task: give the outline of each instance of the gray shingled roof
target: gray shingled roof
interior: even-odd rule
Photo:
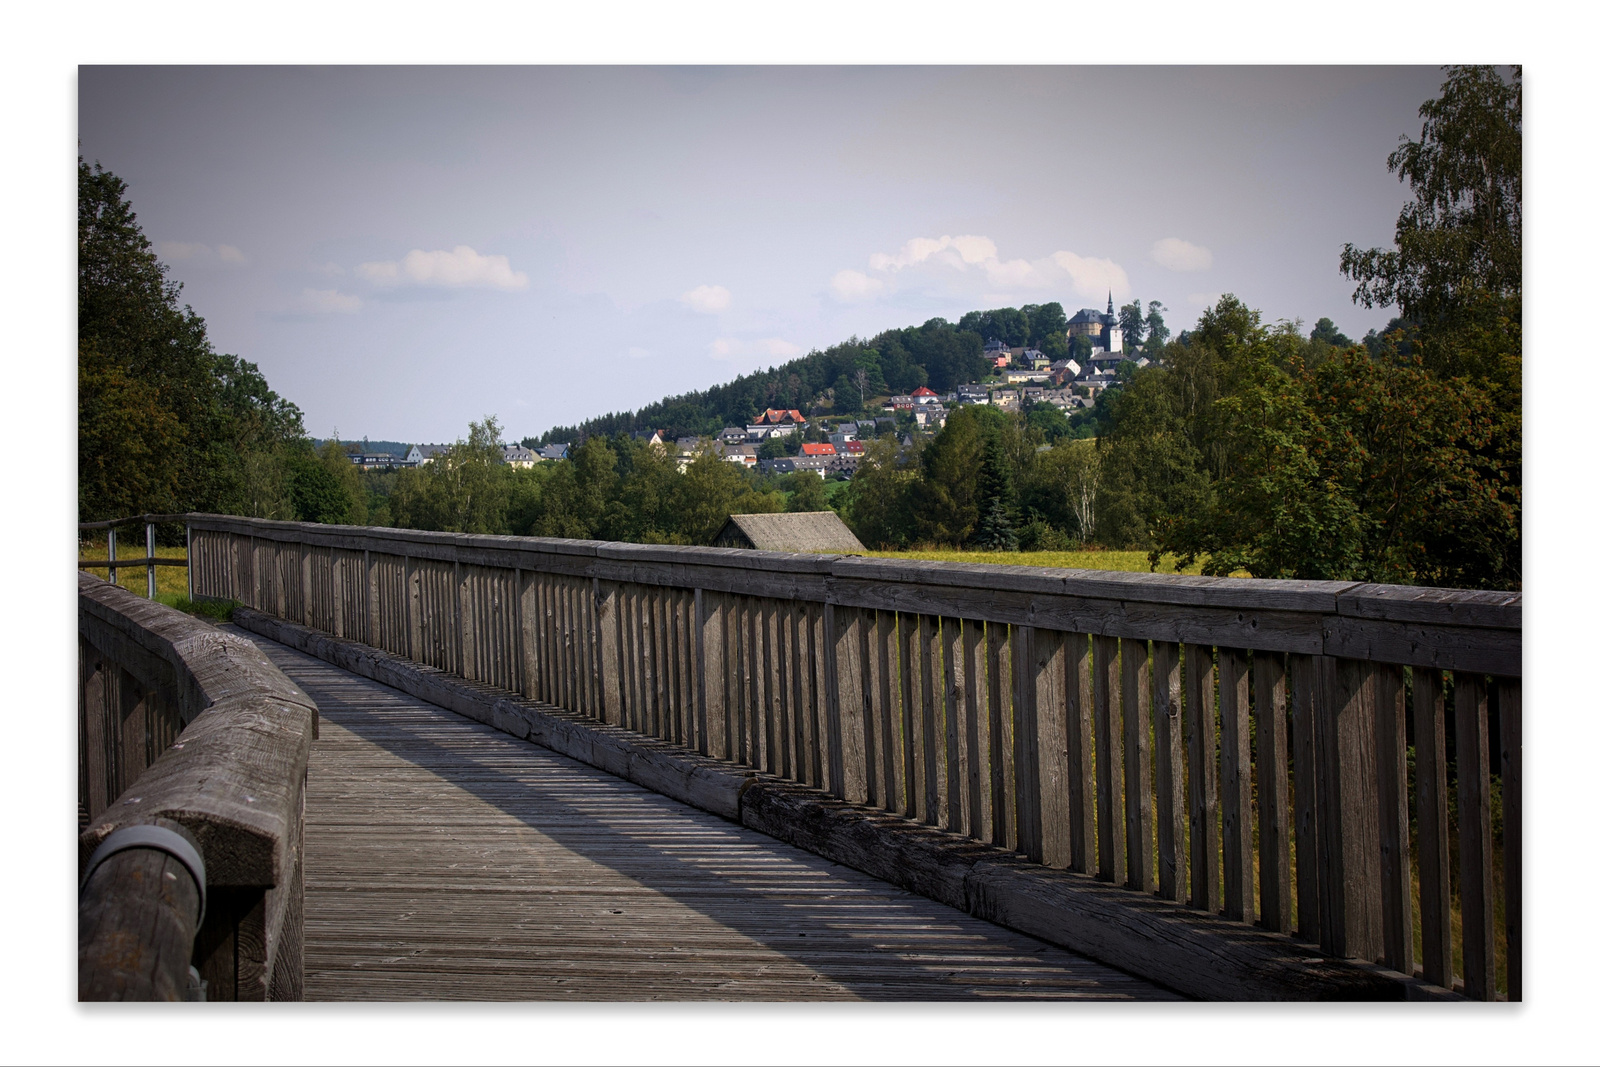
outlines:
[[[800,553],[865,552],[864,546],[833,511],[816,512],[731,515],[712,543],[717,546]]]

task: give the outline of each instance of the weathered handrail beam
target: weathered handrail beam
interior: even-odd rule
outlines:
[[[1496,939],[1503,925],[1510,996],[1520,998],[1520,822],[1521,594],[1359,584],[1210,578],[357,528],[190,515],[191,583],[196,596],[236,600],[259,613],[365,644],[465,679],[1010,851],[1035,864],[1068,870],[1227,919],[1306,939],[1327,955],[1370,961],[1411,976],[1413,931],[1421,925],[1424,979],[1434,987],[1452,985],[1452,908],[1461,911],[1464,992],[1475,998],[1495,996]],[[1421,919],[1411,914],[1411,850],[1422,856]],[[1502,784],[1503,842],[1490,831],[1494,777]],[[1454,788],[1460,832],[1439,815]]]
[[[188,560],[166,557],[131,557],[127,558],[92,560],[78,560],[79,570],[118,568],[140,566],[167,566],[188,567]]]
[[[298,999],[302,983],[300,912],[302,804],[305,775],[317,718],[316,705],[248,641],[80,572],[80,806],[89,824],[80,836],[80,864],[87,863],[100,844],[123,828],[170,822],[192,837],[205,861],[207,913],[193,940],[193,959],[212,999]],[[79,932],[104,931],[107,909],[129,923],[169,912],[178,905],[126,900],[138,881],[108,894],[98,870],[86,890],[100,886],[102,909]],[[137,995],[162,983],[99,980],[80,973],[80,988],[89,996]],[[168,926],[128,926],[124,934],[136,945]],[[151,961],[170,963],[170,948],[144,953]],[[126,861],[113,869],[127,875]]]
[[[145,514],[123,518],[84,523],[78,523],[78,530],[83,531],[106,529],[124,526],[172,523],[183,523],[188,519],[188,514]]]

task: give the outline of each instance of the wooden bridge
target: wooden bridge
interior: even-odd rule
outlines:
[[[83,856],[88,875],[80,908],[80,996],[507,999],[1427,998],[1520,996],[1520,596],[1336,583],[1234,581],[442,534],[187,516],[192,594],[237,602],[233,628],[216,629],[85,576],[80,581]],[[126,927],[163,932],[126,951]]]

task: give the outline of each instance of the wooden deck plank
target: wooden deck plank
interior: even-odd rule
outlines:
[[[742,1000],[1171,999],[1173,995],[1149,983],[907,892],[261,638],[251,638],[317,701],[323,716],[308,779],[305,840],[306,994],[309,1000]]]

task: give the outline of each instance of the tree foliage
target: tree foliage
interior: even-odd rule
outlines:
[[[80,522],[147,512],[205,511],[250,514],[281,513],[287,500],[285,463],[304,437],[300,411],[271,390],[255,365],[212,349],[202,320],[189,306],[180,306],[181,285],[169,281],[126,196],[127,185],[108,170],[78,162],[79,483]]]

